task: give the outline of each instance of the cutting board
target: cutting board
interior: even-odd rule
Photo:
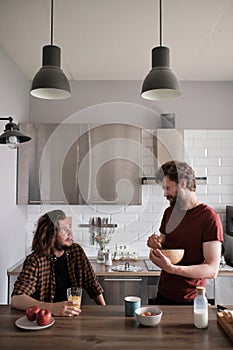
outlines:
[[[217,320],[220,325],[226,333],[230,338],[233,342],[233,324],[226,323],[228,322],[224,319],[223,314],[222,312],[217,312]]]

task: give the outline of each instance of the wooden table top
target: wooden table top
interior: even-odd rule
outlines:
[[[130,349],[136,349],[140,350],[149,349],[216,349],[232,349],[233,344],[217,322],[216,307],[210,307],[209,312],[209,325],[207,329],[198,329],[193,326],[193,310],[192,306],[162,306],[163,314],[161,322],[158,326],[152,327],[144,327],[139,325],[134,317],[124,317],[124,306],[107,306],[87,305],[82,307],[83,310],[81,316],[71,317],[55,317],[55,323],[49,328],[35,331],[23,330],[16,327],[15,322],[18,318],[24,316],[25,313],[11,308],[6,305],[0,305],[0,349],[9,350],[57,350],[62,349],[67,350],[88,349],[115,349],[119,350]]]

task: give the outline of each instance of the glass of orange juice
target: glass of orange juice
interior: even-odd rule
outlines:
[[[77,305],[77,306],[80,310],[81,306],[82,290],[82,288],[78,287],[71,287],[67,289],[67,296],[68,302],[72,303],[73,305]]]

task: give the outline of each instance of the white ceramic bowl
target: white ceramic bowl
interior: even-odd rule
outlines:
[[[137,320],[141,325],[146,326],[155,326],[159,324],[161,320],[162,314],[162,310],[155,306],[145,306],[147,307],[143,307],[136,309],[135,314]],[[148,312],[152,314],[151,316],[146,315]]]

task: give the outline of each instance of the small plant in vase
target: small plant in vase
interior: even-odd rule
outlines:
[[[99,247],[98,246],[97,261],[99,263],[104,263],[105,261],[105,251],[106,245],[110,242],[111,238],[109,234],[104,234],[101,232],[99,232],[99,233],[95,235],[94,239],[96,243],[97,243]]]

